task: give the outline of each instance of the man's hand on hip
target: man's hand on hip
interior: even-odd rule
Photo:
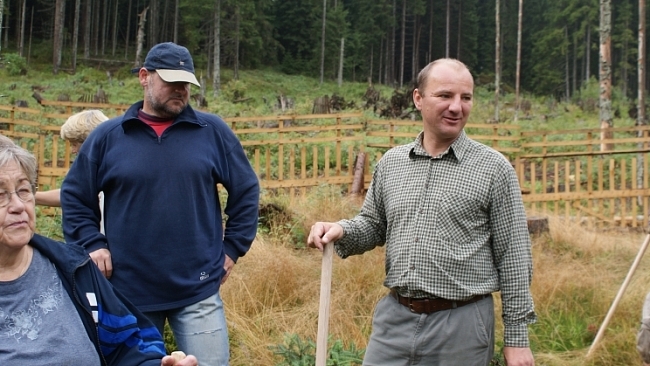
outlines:
[[[227,255],[225,255],[225,257],[224,268],[226,272],[221,282],[222,286],[225,283],[231,273],[232,269],[234,268],[235,262]]]
[[[94,251],[89,254],[92,260],[97,266],[105,277],[108,279],[112,276],[113,267],[112,266],[111,254],[108,249],[102,248],[104,249],[99,249]]]

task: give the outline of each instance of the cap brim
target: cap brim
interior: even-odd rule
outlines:
[[[200,85],[194,74],[183,70],[177,70],[159,69],[155,71],[160,75],[161,79],[167,82],[186,82],[191,83],[199,87]]]

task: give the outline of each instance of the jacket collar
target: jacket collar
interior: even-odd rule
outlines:
[[[174,119],[173,124],[184,123],[184,122],[191,123],[198,125],[202,127],[206,127],[208,125],[206,123],[199,120],[197,115],[193,108],[188,104],[187,106],[179,116]],[[122,117],[122,122],[121,120],[122,127],[126,130],[128,126],[135,122],[143,123],[138,119],[138,112],[143,106],[143,101],[139,101],[131,106],[125,113]]]
[[[83,265],[91,259],[82,247],[78,245],[61,243],[42,236],[38,234],[34,234],[29,244],[40,252],[52,262],[63,274],[71,279],[76,269]]]

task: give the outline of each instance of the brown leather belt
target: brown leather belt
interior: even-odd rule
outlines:
[[[481,300],[491,295],[492,294],[481,295],[477,295],[467,300],[461,301],[457,301],[438,298],[433,299],[423,298],[425,299],[419,298],[419,299],[400,296],[395,289],[391,289],[389,294],[393,297],[402,305],[410,309],[411,312],[422,314],[428,314],[444,310],[452,309],[464,306]]]

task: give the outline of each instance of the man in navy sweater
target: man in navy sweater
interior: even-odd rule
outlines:
[[[179,349],[196,356],[203,366],[227,365],[229,356],[227,328],[219,289],[230,273],[236,261],[248,251],[256,234],[258,216],[259,182],[238,139],[225,122],[217,116],[195,110],[189,105],[190,83],[199,86],[190,53],[186,48],[170,42],[156,45],[149,51],[142,68],[136,69],[145,99],[135,104],[123,115],[104,122],[93,131],[83,145],[62,186],[63,229],[66,241],[83,246],[105,276],[162,331],[167,319],[172,329]],[[217,184],[222,184],[228,194],[225,211],[227,219],[224,227]],[[105,192],[104,215],[105,235],[100,233],[99,226],[101,216],[97,198],[98,192]]]

